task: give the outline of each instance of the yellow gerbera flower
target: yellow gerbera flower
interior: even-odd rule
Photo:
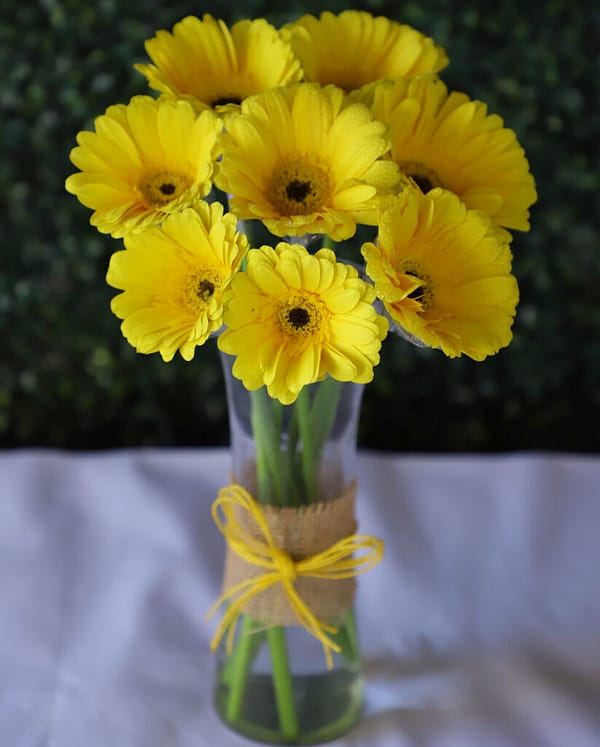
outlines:
[[[243,99],[262,90],[301,80],[302,70],[289,45],[266,19],[240,20],[229,29],[224,22],[205,13],[202,20],[190,15],[174,25],[172,34],[165,30],[158,31],[154,38],[146,41],[145,48],[154,64],[138,64],[134,67],[146,77],[151,87],[168,97],[188,100],[197,110],[212,108],[221,113],[238,107]]]
[[[362,248],[367,273],[375,283],[376,291],[394,322],[405,332],[428,346],[441,349],[449,358],[464,354],[478,361],[508,345],[512,337],[511,327],[518,299],[518,284],[511,272],[512,257],[509,246],[484,213],[468,210],[453,193],[437,188],[423,195],[417,188],[405,190],[384,212],[381,218],[377,245],[367,242]]]
[[[529,230],[529,209],[537,198],[535,184],[524,152],[513,131],[503,126],[503,121],[498,115],[488,114],[485,102],[470,100],[465,93],[449,92],[444,83],[435,75],[425,75],[411,80],[382,81],[353,94],[352,98],[366,102],[376,118],[390,124],[392,144],[391,156],[403,172],[411,176],[424,191],[437,186],[453,191],[470,208],[485,211],[497,225],[508,229]]]
[[[215,179],[216,185],[231,195],[230,208],[242,219],[260,218],[271,232],[279,236],[324,233],[337,241],[348,238],[356,232],[356,221],[375,225],[378,191],[391,188],[399,179],[398,168],[388,159],[383,159],[389,148],[385,125],[374,120],[367,107],[361,104],[345,106],[343,90],[333,86],[322,87],[314,83],[300,83],[292,86],[263,92],[243,102],[240,114],[227,120],[222,142],[223,154]]]
[[[358,277],[356,269],[352,266],[336,262],[335,254],[329,249],[321,249],[313,255],[302,247],[281,242],[273,249],[267,245],[249,252],[247,270],[236,275],[231,284],[224,319],[227,328],[217,340],[221,351],[237,356],[233,366],[233,373],[251,391],[266,385],[269,395],[286,405],[294,402],[304,385],[321,380],[328,374],[337,380],[367,383],[373,379],[373,367],[378,364],[381,344],[387,333],[388,321],[376,313],[372,304],[375,299],[374,289]]]
[[[215,160],[219,154],[218,138],[223,124],[213,113],[207,111],[198,116],[187,102],[158,101],[148,96],[136,96],[126,105],[112,105],[95,122],[95,132],[81,131],[77,137],[78,146],[71,151],[70,159],[81,171],[67,178],[65,187],[94,212],[90,221],[98,230],[118,238],[160,222],[167,215],[193,205],[210,191]]]
[[[282,35],[289,40],[296,55],[304,68],[306,80],[317,81],[323,85],[332,83],[348,91],[382,78],[410,77],[425,72],[438,72],[448,65],[447,53],[430,39],[408,25],[401,24],[382,16],[375,17],[368,12],[355,10],[346,10],[337,15],[325,10],[318,18],[309,14],[282,28]]]
[[[152,227],[141,233],[128,236],[125,240],[126,249],[111,255],[107,278],[108,285],[124,291],[112,299],[111,310],[123,321],[121,328],[123,335],[138,352],[146,354],[159,352],[165,361],[170,361],[178,350],[185,360],[192,360],[196,346],[204,343],[210,334],[222,327],[223,295],[249,247],[246,237],[237,231],[235,217],[230,213],[223,215],[222,204],[201,202],[194,207],[168,217],[161,226]]]

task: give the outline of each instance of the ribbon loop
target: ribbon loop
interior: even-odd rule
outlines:
[[[207,617],[211,617],[222,604],[229,602],[229,607],[223,617],[211,642],[211,651],[216,649],[227,632],[227,649],[230,654],[238,619],[251,599],[275,584],[281,584],[283,592],[299,623],[322,644],[328,668],[332,667],[332,651],[340,652],[340,648],[330,636],[338,632],[336,628],[318,619],[296,590],[294,582],[298,577],[308,577],[331,580],[352,578],[375,567],[383,557],[383,542],[368,535],[351,534],[322,551],[296,561],[284,548],[276,546],[269,525],[260,504],[240,485],[232,484],[221,489],[212,507],[212,515],[216,525],[223,534],[230,549],[246,562],[263,570],[260,574],[246,579],[225,590],[207,613]],[[244,528],[238,519],[240,510],[247,512],[257,528],[258,536]]]

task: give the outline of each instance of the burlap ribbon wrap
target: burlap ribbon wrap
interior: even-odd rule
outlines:
[[[296,508],[267,506],[261,507],[275,544],[295,561],[301,560],[326,550],[340,540],[353,534],[357,528],[354,515],[355,497],[355,486],[353,482],[344,494],[334,499]],[[296,591],[317,619],[334,624],[353,603],[356,586],[356,578],[326,579],[299,576],[294,581]],[[281,584],[274,584],[249,600],[243,612],[268,625],[290,626],[299,624],[297,617],[286,596],[285,591]],[[227,546],[222,590],[226,592],[241,582],[262,575],[263,569],[245,561]],[[262,536],[256,521],[248,512],[236,507],[236,519],[244,529],[259,540]]]

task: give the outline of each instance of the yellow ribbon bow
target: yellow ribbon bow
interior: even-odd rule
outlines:
[[[212,606],[206,616],[210,618],[225,601],[230,603],[211,642],[211,650],[215,651],[227,631],[227,653],[231,653],[236,626],[239,618],[250,599],[276,583],[280,583],[291,606],[300,624],[322,644],[328,668],[332,667],[332,650],[339,653],[340,647],[326,634],[335,634],[338,629],[317,619],[295,589],[294,580],[300,576],[333,580],[351,578],[369,570],[379,563],[383,556],[383,541],[370,536],[355,534],[347,536],[323,551],[297,561],[275,544],[262,508],[242,486],[234,484],[221,489],[212,507],[212,515],[215,523],[224,536],[230,549],[246,562],[264,569],[264,573],[244,580],[225,591]],[[245,530],[235,518],[235,507],[245,509],[253,517],[263,537],[258,537]],[[366,553],[358,557],[353,557],[356,552]]]

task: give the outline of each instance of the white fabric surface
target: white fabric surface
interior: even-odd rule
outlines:
[[[387,551],[381,566],[359,579],[358,616],[367,674],[365,717],[356,729],[332,745],[370,747],[594,747],[600,746],[600,487],[600,458],[571,455],[413,456],[360,453],[358,514],[361,530],[384,539]],[[3,452],[0,461],[0,746],[11,747],[241,747],[252,744],[223,727],[213,712],[211,693],[214,661],[207,646],[217,621],[207,624],[202,617],[218,594],[224,541],[210,520],[209,506],[219,487],[227,482],[229,452],[218,450],[136,450],[83,454],[31,450]]]

